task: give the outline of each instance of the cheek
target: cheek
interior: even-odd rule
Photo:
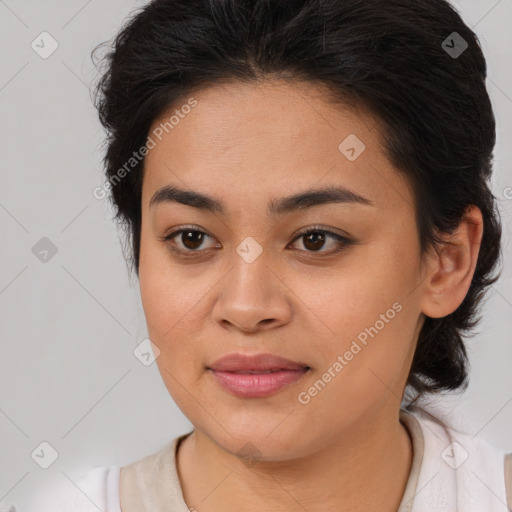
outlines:
[[[199,280],[192,281],[172,262],[171,257],[167,250],[151,240],[146,241],[143,235],[141,242],[139,273],[139,279],[141,298],[149,332],[155,339],[161,343],[172,337],[173,333],[185,324],[193,325],[187,317],[194,314],[194,307],[200,300],[206,285]]]
[[[379,396],[395,383],[398,377],[403,377],[407,372],[418,319],[418,295],[413,293],[417,284],[415,268],[418,263],[412,253],[400,255],[396,245],[383,243],[378,247],[373,245],[372,254],[359,254],[357,260],[345,272],[342,268],[336,275],[331,275],[328,284],[321,281],[301,281],[301,286],[297,286],[297,295],[307,298],[306,303],[314,323],[311,330],[319,329],[317,339],[322,339],[325,368],[319,368],[319,374],[330,370],[340,376],[333,380],[332,392],[349,391],[354,401],[368,402],[372,396]],[[339,355],[343,357],[343,369],[337,373],[333,368]]]
[[[412,309],[395,302],[395,306],[369,309],[355,319],[350,317],[346,320],[332,321],[331,328],[337,336],[324,337],[321,341],[324,365],[316,369],[315,379],[308,383],[309,387],[302,388],[301,403],[310,399],[309,411],[330,411],[334,424],[346,422],[378,409],[385,403],[399,401],[402,391],[401,387],[407,378],[413,349],[414,317]]]
[[[201,297],[205,294],[185,292],[177,280],[168,281],[162,278],[161,274],[151,272],[151,276],[147,272],[141,280],[141,294],[149,337],[159,348],[161,352],[161,358],[167,360],[174,362],[193,356],[199,348],[195,341],[199,339],[199,333],[204,322],[199,319],[201,307]]]
[[[163,381],[171,396],[180,407],[187,407],[187,396],[183,392],[183,388],[194,389],[197,376],[198,365],[201,361],[201,351],[193,331],[199,323],[194,320],[194,305],[195,297],[188,292],[184,293],[183,288],[176,279],[171,279],[166,271],[162,272],[157,265],[149,265],[149,259],[145,264],[140,266],[139,276],[141,295],[149,337],[158,348],[160,352],[156,362]]]
[[[287,281],[298,299],[297,304],[299,309],[304,308],[320,331],[331,335],[334,340],[337,335],[342,339],[347,340],[372,325],[397,302],[403,305],[407,300],[407,296],[414,288],[413,268],[414,262],[409,262],[397,256],[392,249],[380,248],[375,245],[366,251],[360,251],[353,257],[347,259],[335,269],[317,271],[295,276]],[[396,312],[391,310],[390,317]],[[411,275],[407,275],[408,269]]]
[[[186,272],[172,261],[167,251],[157,247],[141,243],[141,262],[139,268],[140,293],[150,340],[160,349],[160,354],[156,361],[162,377],[171,395],[180,404],[182,386],[193,390],[202,372],[204,352],[201,342],[208,309],[209,292],[214,284],[210,275],[193,276],[190,267]]]

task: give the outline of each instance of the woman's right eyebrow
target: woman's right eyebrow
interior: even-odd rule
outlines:
[[[293,195],[269,201],[268,211],[271,216],[282,215],[299,210],[333,203],[356,204],[371,206],[376,206],[374,202],[347,188],[338,185],[334,185],[319,189],[312,189],[300,192]],[[155,192],[150,201],[149,206],[151,208],[159,204],[175,202],[196,208],[201,210],[224,214],[226,210],[222,201],[217,198],[195,191],[182,189],[173,185],[166,185]]]

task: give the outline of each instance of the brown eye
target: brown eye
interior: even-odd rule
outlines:
[[[309,228],[309,229],[301,233],[295,238],[293,242],[301,240],[305,250],[302,252],[318,253],[324,255],[329,255],[339,252],[352,243],[350,239],[333,232],[321,229]],[[325,246],[328,250],[322,250]]]
[[[192,230],[182,231],[181,240],[183,244],[187,249],[196,250],[200,247],[204,240],[204,233],[199,231]]]
[[[160,239],[168,245],[170,250],[175,253],[186,256],[187,254],[192,255],[195,253],[200,253],[207,249],[216,248],[220,247],[220,244],[216,244],[214,239],[212,237],[202,230],[184,226],[178,229]],[[205,244],[209,238],[212,241],[210,246]]]
[[[318,250],[322,248],[325,242],[325,234],[318,232],[314,232],[306,235],[303,235],[304,239],[304,246],[310,250],[314,251]]]

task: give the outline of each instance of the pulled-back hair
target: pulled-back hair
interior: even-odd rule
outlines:
[[[476,35],[466,26],[455,9],[444,0],[154,0],[132,14],[107,50],[95,92],[95,105],[107,134],[104,163],[117,222],[125,229],[130,250],[130,262],[138,277],[141,221],[141,195],[144,159],[134,161],[126,173],[126,162],[146,144],[151,124],[170,108],[181,103],[195,91],[226,81],[250,82],[273,77],[327,85],[326,101],[363,108],[379,122],[386,157],[408,180],[414,193],[419,240],[422,253],[443,243],[440,235],[453,233],[469,205],[477,206],[483,215],[483,237],[474,276],[467,295],[456,310],[443,318],[425,318],[407,383],[417,396],[444,390],[464,389],[467,385],[468,363],[463,336],[468,336],[482,318],[476,316],[486,289],[500,277],[492,274],[500,258],[501,221],[489,183],[492,170],[492,153],[495,142],[495,120],[485,84],[487,66]],[[93,50],[93,58],[105,42]]]

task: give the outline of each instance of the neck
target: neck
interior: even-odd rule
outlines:
[[[258,461],[253,464],[247,464],[221,448],[202,432],[197,429],[181,443],[177,456],[177,465],[184,497],[187,505],[201,512],[214,512],[222,510],[235,510],[247,512],[257,509],[281,511],[304,510],[315,512],[330,510],[353,512],[374,509],[383,512],[396,512],[404,492],[412,462],[412,445],[406,428],[399,422],[398,411],[381,410],[379,414],[341,435],[325,448],[303,458],[283,461]]]

